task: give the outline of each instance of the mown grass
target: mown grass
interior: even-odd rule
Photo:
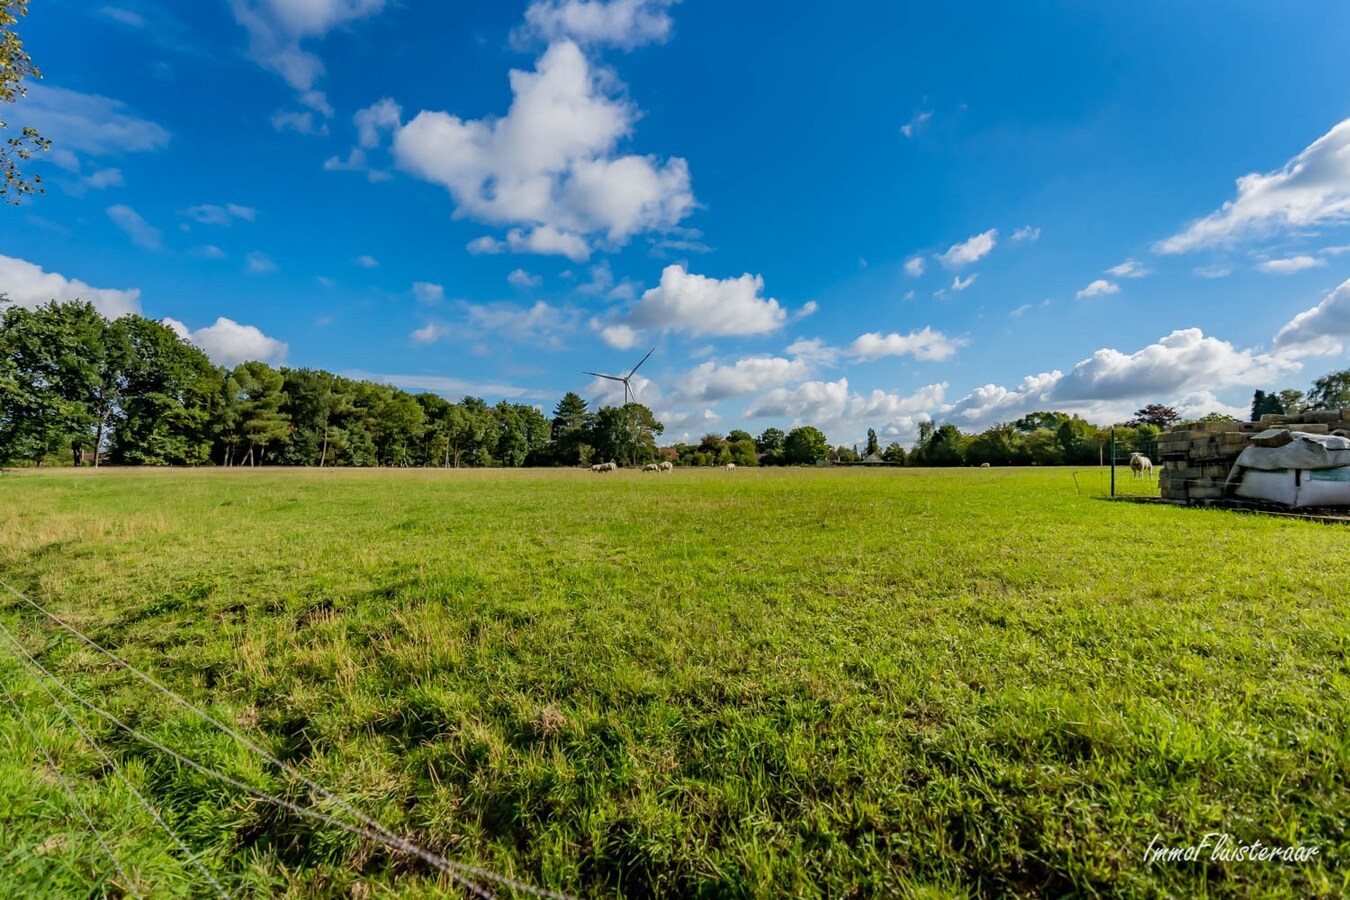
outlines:
[[[568,472],[277,471],[24,473],[0,478],[0,576],[392,827],[445,855],[577,895],[697,897],[990,896],[1343,896],[1350,892],[1350,680],[1346,591],[1350,535],[1344,528],[1221,512],[1108,503],[1078,493],[1067,471],[681,471],[665,476]],[[450,884],[423,865],[239,795],[82,716],[231,891],[254,896],[458,896]],[[11,711],[0,711],[0,896],[118,895],[108,864]],[[277,793],[303,799],[304,792],[106,661],[10,602],[0,619],[78,690],[170,745]],[[3,682],[68,773],[145,894],[199,894],[202,882],[6,651]],[[1269,844],[1318,844],[1312,863],[1144,863],[1150,839],[1183,847],[1214,831]]]

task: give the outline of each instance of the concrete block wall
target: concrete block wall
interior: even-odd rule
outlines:
[[[1317,434],[1325,434],[1343,431],[1350,435],[1350,409],[1314,411],[1294,416],[1265,415],[1256,423],[1210,422],[1176,426],[1159,436],[1158,445],[1161,467],[1159,478],[1162,499],[1190,503],[1225,499],[1226,481],[1234,463],[1253,435],[1270,428],[1283,428]]]

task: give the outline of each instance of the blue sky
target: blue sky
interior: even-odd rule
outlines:
[[[167,319],[224,365],[254,357],[429,389],[553,405],[564,390],[615,399],[581,369],[624,370],[655,345],[639,395],[667,422],[669,438],[735,428],[819,424],[836,442],[855,442],[869,427],[906,442],[926,416],[974,429],[1036,409],[1061,408],[1109,423],[1154,400],[1194,413],[1245,410],[1253,388],[1305,387],[1313,377],[1346,365],[1350,331],[1350,92],[1341,72],[1350,12],[1345,4],[1196,3],[845,4],[796,15],[781,4],[578,0],[477,4],[420,0],[42,0],[21,31],[44,76],[8,120],[41,127],[55,147],[39,167],[49,192],[0,217],[0,288],[21,304],[83,296],[104,308]]]

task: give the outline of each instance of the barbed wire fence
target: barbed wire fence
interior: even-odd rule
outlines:
[[[443,874],[471,897],[492,898],[494,889],[552,900],[571,900],[570,896],[469,864],[452,861],[387,828],[314,779],[297,770],[255,742],[138,669],[2,579],[0,587],[20,601],[8,609],[28,607],[42,616],[40,621],[63,630],[203,722],[228,737],[293,783],[308,790],[310,805],[299,804],[224,773],[144,733],[80,693],[42,662],[4,622],[0,622],[0,637],[26,676],[40,687],[58,713],[93,748],[108,770],[125,786],[141,808],[201,876],[202,886],[227,899],[232,895],[199,856],[165,820],[160,811],[136,788],[116,759],[79,720],[72,707],[58,696],[57,692],[142,745],[198,773],[260,801],[420,860]],[[37,735],[9,685],[3,691],[10,708],[68,795],[83,822],[107,856],[125,894],[139,898],[144,895],[87,810],[46,744]],[[317,800],[326,801],[343,814],[342,818],[317,808]]]

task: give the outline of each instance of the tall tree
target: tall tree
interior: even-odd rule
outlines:
[[[589,411],[587,401],[575,392],[569,392],[564,395],[555,408],[551,425],[551,437],[554,444],[554,461],[561,465],[578,465],[581,461],[582,447],[586,444],[593,417]]]
[[[246,458],[251,466],[265,462],[268,447],[284,439],[290,431],[290,419],[281,409],[285,397],[282,389],[284,381],[282,374],[264,363],[257,361],[249,361],[240,364],[231,372],[236,402],[239,410],[238,429],[244,445],[248,447]]]
[[[1128,424],[1136,427],[1140,425],[1152,425],[1160,429],[1165,428],[1180,420],[1180,415],[1174,408],[1162,404],[1154,403],[1136,411],[1135,416]]]
[[[223,412],[217,393],[221,375],[202,351],[182,341],[171,329],[159,322],[134,315],[117,319],[112,325],[116,352],[125,355],[118,367],[117,407],[112,416],[111,458],[118,463],[158,465],[199,465],[209,461],[212,432]]]
[[[869,457],[880,452],[880,448],[877,432],[873,428],[869,428],[867,434],[867,442],[863,457]]]
[[[1308,409],[1337,409],[1350,407],[1350,369],[1330,373],[1316,380],[1307,395],[1306,401]]]
[[[756,441],[756,448],[760,454],[782,454],[786,438],[785,431],[775,427],[770,427],[765,430]]]
[[[24,82],[26,78],[41,79],[41,73],[32,61],[15,29],[20,18],[27,16],[28,0],[0,0],[0,103],[9,104],[26,95],[27,90]],[[0,147],[0,199],[18,205],[24,196],[44,192],[39,175],[27,176],[21,171],[20,163],[29,160],[35,151],[44,152],[50,149],[50,142],[43,138],[33,127],[23,127],[18,134],[5,136]],[[0,120],[0,132],[9,132],[7,117]]]
[[[784,444],[783,454],[785,462],[792,465],[812,464],[829,456],[830,449],[823,433],[811,426],[802,426],[793,429],[787,434]]]
[[[1259,389],[1254,392],[1251,409],[1251,421],[1258,421],[1263,415],[1272,414],[1283,414],[1285,411],[1278,394],[1271,394]]]

